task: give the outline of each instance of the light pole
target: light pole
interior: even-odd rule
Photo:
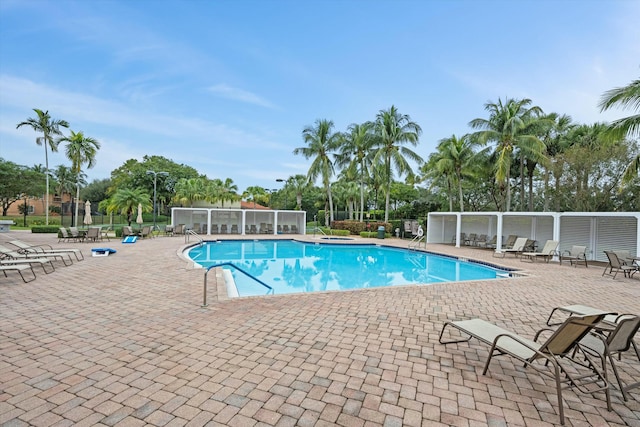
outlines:
[[[276,182],[281,183],[285,183],[283,186],[283,191],[286,185],[286,180],[278,178],[277,180],[276,178]],[[285,190],[285,203],[284,210],[288,209],[287,208],[288,201],[287,198],[287,194]]]
[[[150,170],[149,169],[146,173],[149,175],[153,175],[154,177],[154,182],[153,203],[153,229],[155,232],[156,228],[156,212],[157,208],[156,204],[157,190],[157,176],[159,175],[163,176],[167,176],[170,174],[167,172],[157,172]]]

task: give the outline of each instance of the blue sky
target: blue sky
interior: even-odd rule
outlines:
[[[232,178],[241,191],[252,185],[279,189],[276,179],[307,172],[309,162],[291,151],[304,145],[301,130],[319,119],[333,119],[336,131],[344,131],[349,124],[373,120],[378,112],[394,105],[424,129],[416,150],[425,160],[441,138],[469,133],[468,121],[485,116],[484,103],[502,98],[529,98],[546,112],[566,113],[582,124],[628,116],[628,111],[599,112],[597,102],[604,91],[629,84],[640,75],[640,1],[614,1],[382,1],[189,0],[65,1],[0,0],[0,157],[24,165],[44,164],[44,149],[35,144],[36,132],[15,124],[35,115],[33,108],[48,110],[54,118],[67,120],[72,128],[102,142],[95,168],[86,171],[89,179],[104,178],[128,159],[157,154],[191,166],[211,178]],[[50,166],[69,163],[61,151],[50,156]]]

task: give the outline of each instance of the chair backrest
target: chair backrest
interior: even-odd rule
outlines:
[[[100,228],[96,227],[91,227],[89,228],[88,229],[86,235],[87,238],[95,238],[99,237],[100,233]]]
[[[79,231],[77,227],[70,227],[69,230],[72,236],[74,237],[78,237],[79,235]]]
[[[9,248],[2,245],[0,245],[0,253],[1,253],[11,258],[20,258],[21,256],[19,253]]]
[[[517,237],[515,241],[512,246],[512,249],[517,250],[523,250],[528,240],[527,238],[523,237]]]
[[[556,356],[562,356],[568,353],[572,350],[576,343],[580,341],[594,326],[604,318],[605,314],[596,314],[598,315],[573,316],[566,319],[540,348],[540,352],[552,354]]]
[[[9,242],[10,244],[19,248],[23,250],[27,250],[32,249],[32,246],[26,243],[19,240],[13,240]]]
[[[572,256],[577,256],[582,255],[586,256],[586,248],[588,247],[584,246],[575,245],[571,247],[570,254]]]
[[[635,335],[640,328],[640,317],[635,315],[622,315],[618,321],[616,329],[610,333],[607,339],[607,342],[610,352],[623,352],[628,351]]]
[[[59,230],[63,238],[68,238],[69,236],[68,232],[67,232],[66,228],[62,227],[60,227]]]
[[[616,250],[612,252],[614,252],[621,262],[622,264],[629,263],[631,262],[627,261],[631,259],[630,251],[626,250]]]
[[[557,248],[559,244],[559,242],[554,240],[547,240],[544,246],[541,251],[541,253],[546,254],[551,254],[556,251]]]
[[[504,248],[508,249],[513,247],[518,237],[517,235],[509,235],[506,241],[505,240]]]
[[[611,266],[611,267],[616,268],[621,268],[623,264],[616,253],[611,251],[604,251],[604,252],[608,259]]]

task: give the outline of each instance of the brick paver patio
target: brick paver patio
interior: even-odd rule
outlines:
[[[486,377],[480,374],[489,349],[476,341],[442,346],[437,338],[445,320],[480,317],[531,338],[554,306],[582,304],[619,312],[640,313],[640,279],[601,277],[602,267],[580,268],[491,257],[491,251],[430,244],[429,249],[523,268],[530,276],[515,279],[233,299],[216,294],[216,277],[210,277],[210,306],[202,308],[203,273],[177,255],[185,240],[180,237],[160,237],[128,245],[115,241],[96,244],[57,244],[54,236],[15,232],[0,235],[0,242],[13,238],[83,249],[86,260],[65,268],[56,262],[56,271],[48,276],[37,270],[38,280],[24,285],[15,273],[0,277],[0,426],[71,426],[183,426],[220,425],[243,426],[265,425],[286,426],[549,426],[559,424],[554,382],[506,357],[494,360]],[[607,412],[603,394],[593,396],[570,390],[564,391],[567,426],[640,426],[640,389],[634,390],[628,403],[612,388],[613,411]],[[626,381],[640,381],[640,363],[628,354],[621,374]],[[115,247],[117,255],[91,258],[91,247]],[[386,244],[408,245],[406,241],[384,240]]]

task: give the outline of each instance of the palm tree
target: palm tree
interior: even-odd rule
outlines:
[[[307,159],[314,158],[307,174],[309,182],[312,183],[316,180],[318,176],[321,176],[329,207],[329,224],[334,221],[333,203],[331,189],[330,180],[334,173],[334,166],[331,157],[339,145],[340,134],[332,132],[334,124],[332,120],[320,119],[315,122],[315,126],[308,126],[302,131],[303,138],[307,146],[294,149],[294,155],[302,154]]]
[[[453,135],[451,137],[440,140],[439,144],[437,148],[440,155],[437,165],[437,170],[442,172],[451,171],[455,177],[458,189],[458,195],[459,199],[460,211],[464,213],[464,202],[462,184],[463,178],[471,176],[471,164],[475,156],[473,149],[474,143],[469,135],[465,135],[459,138]]]
[[[232,202],[236,201],[240,198],[237,193],[238,189],[237,185],[234,184],[232,178],[226,178],[224,182],[221,183],[220,190],[221,191],[220,195],[220,199],[222,202],[222,207],[224,207],[224,201]]]
[[[612,89],[604,93],[599,104],[601,111],[605,111],[614,106],[625,108],[632,108],[637,111],[640,110],[640,78],[623,87]],[[621,139],[625,137],[632,138],[640,135],[640,114],[634,114],[634,115],[614,121],[610,126],[610,130],[614,137]],[[638,176],[640,169],[640,153],[628,164],[621,181],[623,185],[630,182],[634,177]]]
[[[182,178],[175,184],[175,193],[174,200],[183,205],[187,204],[192,208],[195,201],[204,200],[207,196],[207,192],[205,184],[202,178]]]
[[[75,175],[70,168],[64,165],[58,165],[54,171],[53,174],[55,178],[55,185],[57,193],[60,195],[61,221],[61,225],[63,225],[64,211],[64,194],[67,193],[71,194],[74,187],[74,182],[78,180],[74,179]]]
[[[374,127],[374,122],[366,122],[362,124],[352,124],[348,127],[347,132],[343,134],[340,143],[340,151],[336,158],[336,162],[339,167],[344,167],[354,170],[360,186],[360,211],[359,220],[361,223],[364,219],[364,198],[365,184],[369,171],[373,150],[376,143],[375,135],[373,131]]]
[[[286,182],[286,186],[290,187],[294,190],[296,197],[296,209],[301,211],[302,207],[302,197],[304,192],[308,189],[310,184],[305,176],[301,174],[297,174],[297,175],[289,177]]]
[[[134,211],[141,205],[144,211],[151,211],[152,207],[151,196],[141,188],[132,189],[126,188],[120,188],[110,198],[106,209],[108,213],[118,212],[127,215],[127,222],[130,227],[131,225]]]
[[[249,201],[249,200],[253,201],[253,206],[255,210],[257,198],[259,197],[263,197],[266,195],[266,191],[263,187],[257,186],[249,186],[243,194],[244,197]]]
[[[391,181],[393,181],[392,164],[399,176],[406,174],[412,176],[413,172],[407,160],[411,160],[419,164],[423,163],[423,159],[416,153],[409,148],[402,145],[406,143],[416,146],[420,135],[422,131],[419,125],[411,120],[408,115],[401,115],[394,105],[389,110],[381,110],[376,117],[376,131],[379,138],[377,151],[375,155],[374,162],[379,162],[384,164],[386,180],[385,222],[388,222],[389,212],[389,202]]]
[[[45,172],[46,186],[45,211],[46,225],[50,224],[49,223],[49,178],[48,153],[47,147],[51,148],[51,152],[57,152],[58,143],[53,139],[53,135],[61,135],[60,127],[68,128],[69,124],[65,121],[51,118],[48,111],[44,112],[38,109],[32,109],[37,113],[37,118],[29,118],[25,121],[18,124],[17,129],[23,126],[30,126],[35,131],[44,135],[35,139],[37,145],[44,145],[45,151]]]
[[[473,129],[482,129],[475,133],[474,137],[478,138],[479,143],[484,144],[491,142],[496,142],[495,151],[497,155],[496,173],[496,179],[502,186],[506,186],[506,195],[504,206],[505,211],[510,211],[511,199],[510,172],[513,153],[516,148],[520,149],[522,153],[540,153],[544,151],[544,145],[537,136],[524,132],[535,117],[543,112],[536,106],[528,108],[531,103],[530,99],[517,100],[508,98],[504,104],[500,98],[497,103],[486,103],[485,108],[490,114],[489,119],[483,119],[479,118],[472,120],[469,124]]]
[[[439,145],[436,152],[431,153],[426,163],[421,166],[420,171],[421,175],[419,180],[424,181],[430,180],[430,184],[428,188],[430,191],[435,187],[442,187],[443,181],[446,188],[446,193],[449,204],[449,212],[453,211],[453,206],[454,192],[453,188],[455,184],[454,179],[455,174],[453,168],[452,163],[447,161],[445,155],[444,148]]]
[[[95,164],[95,159],[97,152],[100,148],[100,143],[93,138],[87,137],[81,132],[77,132],[71,131],[70,136],[65,136],[58,139],[58,143],[63,142],[67,142],[65,153],[66,156],[72,163],[71,169],[78,179],[82,169],[83,164],[87,164],[87,168],[92,168]],[[76,185],[75,226],[77,226],[78,218],[79,200],[80,182],[77,178]]]

